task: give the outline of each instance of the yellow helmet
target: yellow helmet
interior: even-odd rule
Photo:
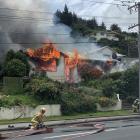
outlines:
[[[44,114],[46,111],[46,107],[45,109],[44,107],[40,109],[40,112]]]

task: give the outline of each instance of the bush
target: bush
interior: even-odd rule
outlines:
[[[111,78],[113,80],[117,80],[121,78],[122,74],[122,72],[114,72],[116,73],[112,73],[107,76],[107,78]]]
[[[62,96],[61,108],[62,114],[67,115],[68,115],[76,113],[94,112],[96,112],[97,109],[95,99],[91,96],[87,96],[83,94],[73,93],[63,93]]]
[[[60,102],[60,95],[59,88],[59,84],[50,80],[46,78],[41,78],[39,79],[35,78],[31,80],[30,83],[27,84],[25,88],[26,92],[27,92],[31,95],[32,95],[36,98],[41,101],[46,101],[46,103],[48,103],[52,104]]]
[[[24,63],[26,68],[24,72],[24,73],[27,77],[30,71],[30,64],[28,63],[28,59],[26,55],[21,51],[14,52],[13,50],[9,50],[6,55],[4,65],[5,67],[7,64],[8,63],[12,60],[14,59],[19,60],[23,63]]]
[[[103,107],[108,107],[116,105],[116,100],[105,97],[101,97],[101,99],[100,97],[98,101],[102,108]]]
[[[23,84],[23,79],[20,77],[3,77],[3,82],[4,84],[2,89],[3,91],[6,95],[14,95],[18,94],[19,95],[24,93]]]
[[[104,96],[110,98],[114,97],[117,89],[115,81],[114,81],[111,79],[106,79],[102,84],[102,91]]]
[[[19,97],[12,99],[11,98],[7,96],[8,97],[1,98],[0,101],[0,107],[8,107],[9,108],[13,106],[18,106],[22,105],[22,100],[20,99],[17,98]]]
[[[6,76],[13,77],[21,77],[25,76],[26,70],[26,65],[21,61],[17,59],[12,59],[12,60],[8,62],[5,66],[5,72]]]

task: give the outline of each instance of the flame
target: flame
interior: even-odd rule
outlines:
[[[68,54],[66,58],[65,56],[65,72],[66,80],[70,82],[74,82],[74,70],[77,66],[79,58],[78,53],[79,52],[75,49],[74,48],[74,52],[71,56],[69,55]]]
[[[26,50],[28,51],[26,52],[29,57],[33,58],[37,58],[43,61],[49,61],[49,60],[54,58],[59,59],[60,57],[60,51],[57,51],[53,43],[49,42],[51,43],[43,44],[45,45],[41,48],[35,49],[31,49],[31,48]]]
[[[60,51],[57,50],[55,46],[52,42],[48,42],[50,43],[44,43],[43,47],[42,48],[34,49],[30,49],[32,48],[27,49],[26,54],[31,58],[32,58],[38,62],[37,65],[36,69],[39,70],[44,71],[48,71],[55,72],[56,70],[56,59],[59,59],[60,57]]]

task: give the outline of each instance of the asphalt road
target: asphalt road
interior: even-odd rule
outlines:
[[[25,137],[15,138],[11,140],[140,140],[140,120],[121,120],[123,121],[118,121],[106,122],[104,123],[106,129],[102,132],[97,134],[93,134],[94,130],[93,131],[91,127],[79,127],[72,125],[74,126],[70,126],[58,128],[57,127],[54,131],[54,133],[38,135]]]

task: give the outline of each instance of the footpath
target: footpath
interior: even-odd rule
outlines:
[[[78,124],[94,122],[96,123],[101,122],[99,123],[103,122],[102,123],[106,121],[110,121],[123,120],[136,119],[140,119],[140,114],[136,114],[134,115],[122,116],[106,117],[90,118],[79,119],[69,120],[53,121],[49,121],[44,123],[48,126],[55,127],[56,127],[68,125]],[[14,124],[9,124],[15,126],[11,129],[17,130],[21,130],[27,128],[29,125],[29,123],[18,123]],[[8,125],[0,125],[0,131],[5,131],[12,130],[8,128]]]

